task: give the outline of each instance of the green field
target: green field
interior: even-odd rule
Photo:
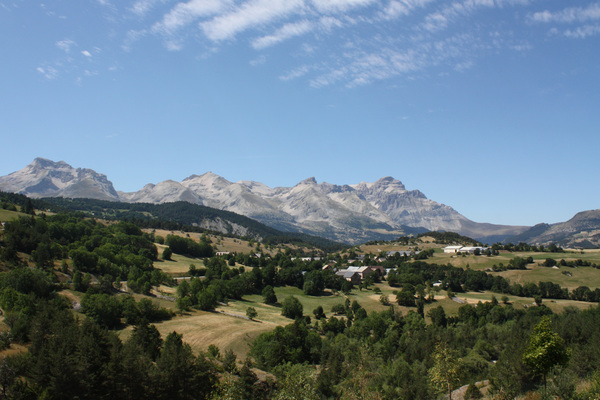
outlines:
[[[167,246],[158,244],[155,244],[158,250],[158,255],[159,261],[154,262],[154,267],[174,277],[184,276],[188,276],[188,272],[192,263],[198,268],[204,267],[204,262],[200,259],[187,257],[179,254],[172,254],[171,260],[162,260],[162,253]]]
[[[469,255],[464,257],[450,254],[436,253],[427,262],[439,264],[450,264],[454,266],[464,268],[468,267],[474,270],[489,270],[495,265],[507,265],[511,259],[516,257],[527,258],[531,256],[534,260],[534,264],[528,264],[527,270],[509,270],[490,274],[502,276],[514,283],[537,283],[541,281],[553,282],[571,290],[581,286],[587,286],[593,289],[600,287],[600,269],[589,267],[574,268],[570,267],[548,268],[541,265],[545,259],[550,258],[557,260],[573,261],[579,259],[600,265],[600,250],[586,250],[582,252],[548,253],[526,252],[502,252],[498,255],[490,257]]]
[[[0,221],[4,222],[9,221],[16,219],[21,216],[25,216],[28,215],[20,212],[19,212],[0,209]]]
[[[580,286],[587,286],[593,290],[600,287],[600,269],[589,267],[581,267],[577,268],[565,267],[553,268],[538,266],[529,266],[527,270],[510,270],[491,274],[502,276],[514,283],[518,283],[522,284],[531,282],[536,284],[541,281],[557,283],[562,287],[572,290]]]

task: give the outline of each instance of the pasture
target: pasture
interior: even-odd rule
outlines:
[[[0,221],[3,222],[14,220],[21,216],[25,216],[28,215],[17,211],[11,211],[3,209],[0,209]]]

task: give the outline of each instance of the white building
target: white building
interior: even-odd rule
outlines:
[[[444,253],[458,253],[461,248],[463,248],[463,246],[459,245],[457,246],[448,246],[443,249],[444,251]]]

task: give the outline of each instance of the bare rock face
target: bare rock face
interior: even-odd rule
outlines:
[[[237,213],[254,219],[279,230],[309,233],[348,243],[358,243],[375,239],[391,239],[407,233],[429,230],[453,231],[476,238],[481,238],[491,235],[514,235],[522,232],[527,228],[476,223],[469,220],[450,207],[431,200],[418,190],[407,191],[402,182],[391,177],[385,177],[371,183],[362,182],[355,185],[337,185],[324,182],[318,183],[313,176],[292,187],[271,188],[259,182],[249,181],[232,182],[211,172],[200,175],[193,175],[180,182],[169,180],[155,184],[149,184],[134,193],[115,192],[111,182],[105,176],[88,169],[75,169],[63,162],[55,162],[39,158],[23,169],[0,179],[0,190],[22,193],[34,197],[75,197],[134,202],[161,203],[183,201]]]
[[[0,191],[20,193],[34,198],[45,197],[62,197],[79,198],[83,197],[106,200],[118,200],[119,197],[112,184],[105,175],[97,173],[90,169],[75,169],[63,161],[57,162],[37,157],[33,162],[21,170],[0,178]]]
[[[178,182],[169,180],[155,184],[148,184],[139,191],[138,192],[128,193],[119,192],[119,199],[122,201],[137,203],[150,203],[157,204],[171,202],[184,201],[195,204],[203,205],[202,198],[195,193]]]

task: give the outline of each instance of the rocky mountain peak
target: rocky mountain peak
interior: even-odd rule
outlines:
[[[187,187],[201,185],[199,186],[221,188],[232,184],[233,183],[220,176],[210,171],[200,175],[192,175],[185,179],[180,183]]]
[[[38,157],[33,160],[33,162],[28,166],[30,166],[37,169],[42,168],[46,169],[47,168],[52,168],[65,167],[72,168],[67,163],[63,161],[55,162],[51,160],[39,157]]]
[[[315,177],[310,177],[298,183],[296,186],[307,185],[317,185],[317,181],[316,181]]]
[[[75,169],[64,161],[56,162],[42,158],[37,158],[24,168],[9,175],[0,178],[0,190],[25,194],[32,197],[84,197],[113,200],[117,200],[118,196],[112,184],[105,175],[97,173],[90,169]]]

